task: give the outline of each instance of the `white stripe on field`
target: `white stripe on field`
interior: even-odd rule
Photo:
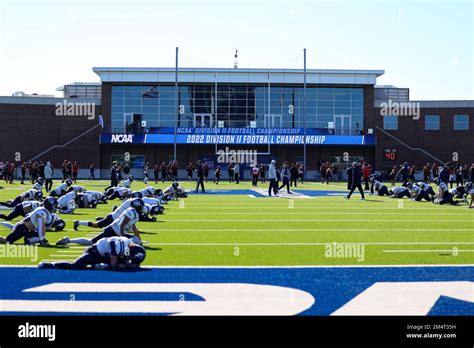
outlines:
[[[405,265],[401,264],[393,265],[373,265],[367,264],[363,265],[357,264],[351,265],[250,265],[244,265],[240,266],[230,265],[216,265],[212,266],[194,265],[144,265],[143,268],[162,269],[241,269],[300,269],[298,268],[304,269],[313,268],[315,269],[328,268],[427,268],[440,267],[444,268],[455,267],[474,267],[474,264],[409,264]],[[0,268],[37,268],[37,265],[0,265]],[[44,259],[43,262],[55,262],[59,260]]]
[[[454,253],[454,251],[453,249],[450,249],[446,250],[383,250],[383,252],[390,253],[411,253],[438,252],[445,252]],[[458,249],[460,250],[456,250],[456,252],[474,252],[474,250],[464,249]]]
[[[153,245],[184,246],[320,246],[333,245],[335,242],[331,241],[332,242],[297,242],[267,243],[263,242],[259,243],[249,243],[245,242],[239,243],[240,242],[230,243],[171,243],[164,242],[162,243],[149,243],[145,245]],[[474,242],[358,242],[347,242],[337,242],[335,243],[339,245],[344,244],[382,245],[474,245]]]

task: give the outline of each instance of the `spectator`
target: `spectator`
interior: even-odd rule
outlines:
[[[128,179],[130,172],[130,167],[128,163],[125,163],[123,167],[123,172],[125,180],[126,179]]]
[[[219,183],[221,174],[221,170],[220,166],[217,166],[215,173],[214,183],[217,184]]]
[[[190,183],[192,180],[194,169],[194,168],[191,162],[190,162],[186,168],[187,174],[187,176]],[[200,161],[197,162],[200,163]]]
[[[77,181],[77,179],[79,171],[79,166],[77,162],[78,161],[74,161],[72,167],[72,177],[75,184]]]
[[[154,174],[155,184],[157,184],[159,179],[160,170],[160,166],[157,164],[155,164],[153,172]]]
[[[232,161],[230,164],[229,162],[228,169],[229,183],[232,183],[234,180],[234,164]]]
[[[256,162],[254,164],[251,169],[252,185],[253,187],[257,187],[259,174],[259,169]]]
[[[199,190],[199,186],[201,186],[202,193],[205,193],[204,182],[204,171],[203,166],[200,160],[196,163],[198,164],[197,171],[197,177],[198,175],[196,187],[195,193],[196,192],[197,194]]]
[[[90,169],[90,174],[88,178],[88,180],[92,179],[93,181],[95,178],[95,167],[93,162],[90,166],[89,171]]]
[[[282,177],[282,185],[277,189],[279,190],[286,186],[287,192],[288,194],[292,194],[292,192],[290,190],[290,169],[288,166],[288,162],[284,162],[282,167],[280,171],[281,179]]]
[[[26,177],[26,164],[24,161],[21,166],[21,184],[24,184],[24,181]]]
[[[207,184],[209,173],[209,167],[207,163],[205,163],[203,167],[205,181]]]
[[[236,184],[239,184],[240,174],[240,165],[237,161],[237,163],[235,163],[234,168],[234,172],[235,180]]]
[[[265,184],[265,167],[262,165],[260,165],[259,171],[260,179],[262,184]]]

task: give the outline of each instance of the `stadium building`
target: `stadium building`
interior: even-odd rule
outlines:
[[[4,136],[0,154],[0,160],[13,160],[15,152],[22,152],[22,161],[48,159],[57,167],[64,158],[78,161],[83,169],[93,162],[105,178],[112,161],[129,161],[139,177],[146,161],[152,165],[177,158],[181,168],[200,159],[215,164],[219,153],[235,150],[257,151],[259,163],[266,163],[272,159],[304,162],[305,153],[309,179],[313,178],[320,160],[330,161],[342,169],[355,159],[366,160],[382,170],[406,161],[420,168],[426,162],[474,162],[473,129],[474,101],[410,101],[408,89],[377,85],[377,78],[383,74],[384,70],[307,70],[306,75],[302,69],[249,69],[179,68],[177,75],[174,68],[98,68],[92,69],[101,79],[101,90],[94,84],[89,84],[90,93],[82,93],[79,89],[88,91],[87,84],[76,83],[59,89],[65,91],[65,98],[15,97],[0,97],[0,115]],[[81,104],[85,108],[79,114],[72,109]]]

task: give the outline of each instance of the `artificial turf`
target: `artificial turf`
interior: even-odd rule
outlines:
[[[209,181],[206,185],[207,194],[192,194],[180,201],[169,201],[164,215],[158,215],[158,222],[139,222],[138,227],[146,244],[147,254],[145,265],[167,266],[253,266],[378,265],[473,264],[474,252],[474,209],[467,209],[465,204],[458,206],[441,206],[426,202],[413,202],[406,198],[402,200],[367,195],[365,201],[359,200],[359,195],[354,195],[351,200],[346,200],[338,193],[345,190],[346,183],[333,183],[329,185],[311,182],[298,186],[298,191],[315,190],[334,191],[334,195],[274,198],[262,197],[257,193],[252,197],[245,191],[252,188],[250,181],[238,184],[221,182],[218,186]],[[79,231],[73,231],[73,219],[94,221],[96,216],[105,216],[121,201],[113,200],[94,209],[77,209],[74,214],[61,214],[66,223],[66,230],[59,232],[47,232],[47,238],[52,245],[48,247],[38,247],[38,259],[1,256],[0,264],[33,265],[43,260],[73,260],[82,253],[85,247],[72,244],[66,247],[54,246],[55,242],[64,236],[89,238],[101,230],[81,226]],[[0,192],[0,200],[11,199],[32,185],[4,184]],[[337,250],[333,243],[356,243],[351,245],[364,250],[362,255],[328,254],[328,250]],[[102,191],[109,183],[105,181],[81,181],[77,184],[93,190]],[[131,189],[137,190],[148,186],[140,182],[134,182]],[[195,184],[184,181],[180,184],[187,189],[194,189]],[[268,189],[267,184],[259,184],[258,188],[262,194]],[[10,232],[0,225],[0,235],[5,236]],[[164,188],[170,183],[150,184],[155,187]],[[233,190],[246,193],[240,194],[231,194]]]

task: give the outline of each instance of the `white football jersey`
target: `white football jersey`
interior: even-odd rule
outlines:
[[[53,190],[52,192],[57,193],[55,194],[60,195],[68,189],[68,187],[66,183],[63,183],[61,184],[54,189]]]
[[[30,221],[35,228],[36,230],[40,226],[43,221],[46,225],[46,223],[51,220],[51,214],[46,208],[42,207],[38,207],[33,211],[26,215],[24,221]]]
[[[154,195],[155,193],[155,189],[153,187],[150,186],[146,187],[146,188],[139,191],[137,191],[141,193],[143,197],[150,196]]]
[[[32,189],[40,191],[42,191],[42,187],[39,183],[35,183],[32,188]]]
[[[131,230],[132,226],[136,224],[139,220],[139,216],[135,209],[131,208],[128,208],[117,218],[113,221],[111,225],[110,225],[119,237],[121,235],[120,228],[126,216],[129,220],[128,222],[124,227],[124,232],[127,233]]]
[[[112,215],[114,219],[116,219],[125,212],[126,209],[130,208],[131,201],[134,200],[131,198],[126,200],[121,204],[121,205],[114,210],[111,214]]]
[[[87,188],[80,186],[79,186],[73,185],[75,186],[71,186],[72,190],[77,193],[81,193],[87,190],[85,189]]]
[[[161,203],[159,199],[150,197],[145,197],[141,199],[145,202],[143,203],[145,203],[151,206],[160,205]]]
[[[447,187],[446,183],[442,182],[443,183],[440,183],[439,187],[440,191],[444,193],[444,192],[448,191],[448,185]]]
[[[129,189],[124,187],[117,187],[113,189],[115,190],[114,191],[119,193],[120,196],[123,197],[126,195],[129,195],[133,192]]]
[[[35,195],[35,193],[39,190],[31,189],[29,190],[28,190],[22,193],[21,196],[22,197],[25,199],[33,199]]]
[[[377,191],[379,191],[384,185],[384,184],[377,180],[374,180],[374,186]]]
[[[407,191],[407,188],[399,186],[397,186],[392,189],[392,190],[395,195],[397,195],[405,191],[406,189]]]
[[[132,242],[131,240],[125,237],[111,237],[107,238],[103,238],[99,240],[96,244],[97,250],[101,256],[108,256],[113,255],[119,257],[126,257],[130,255],[130,251],[129,247]]]
[[[96,191],[88,191],[88,190],[83,194],[86,194],[90,195],[95,199],[99,201],[100,200],[105,196],[100,192]]]
[[[417,185],[413,185],[412,188],[412,193],[413,191],[416,195],[417,196],[421,193],[422,189],[421,187]]]
[[[58,207],[61,208],[71,207],[71,200],[74,204],[74,201],[76,197],[76,193],[72,191],[58,198]]]
[[[37,201],[25,201],[19,204],[23,205],[22,206],[24,210],[30,208],[31,210],[35,210],[37,208],[41,206],[41,203]]]
[[[121,187],[128,188],[130,188],[132,183],[130,180],[131,179],[128,179],[124,181],[121,185]]]
[[[449,193],[454,196],[458,195],[459,193],[457,189],[458,188],[453,188],[449,190]]]
[[[424,182],[419,182],[415,184],[420,187],[423,191],[425,191],[429,189],[430,185]]]

